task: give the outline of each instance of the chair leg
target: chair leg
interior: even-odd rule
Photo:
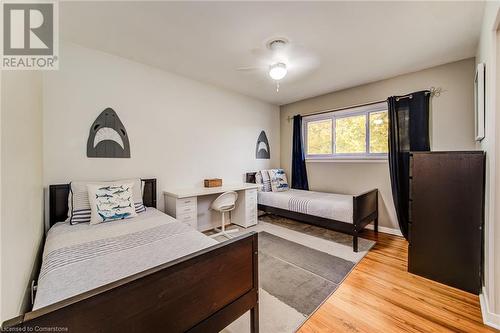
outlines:
[[[225,215],[223,211],[222,213],[222,223],[221,230],[223,234],[225,231]]]

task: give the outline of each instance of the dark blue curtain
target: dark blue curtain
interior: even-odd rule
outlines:
[[[309,190],[308,183],[304,151],[303,147],[302,132],[302,118],[299,114],[293,117],[293,141],[292,164],[292,188],[294,189]]]
[[[410,94],[411,98],[407,97],[402,98],[394,96],[388,98],[389,124],[389,163],[393,200],[395,205],[398,221],[402,233],[408,240],[409,218],[409,164],[411,151],[430,151],[429,130],[429,109],[430,91],[421,91]]]

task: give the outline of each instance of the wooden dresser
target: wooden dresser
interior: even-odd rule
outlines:
[[[467,291],[476,294],[480,293],[481,283],[482,249],[484,210],[484,186],[485,154],[481,151],[471,151],[469,152],[416,152],[410,154],[410,210],[408,271],[415,274]]]

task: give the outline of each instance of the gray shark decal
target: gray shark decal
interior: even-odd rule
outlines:
[[[123,124],[114,110],[110,108],[106,108],[95,120],[90,129],[87,145],[87,157],[116,158],[130,158],[130,148],[128,135]]]
[[[270,148],[269,144],[265,131],[261,131],[261,132],[258,138],[256,146],[256,158],[259,159],[270,159]]]

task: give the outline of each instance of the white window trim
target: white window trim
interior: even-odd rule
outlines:
[[[374,112],[387,111],[388,107],[386,102],[379,103],[351,108],[340,111],[336,111],[303,117],[302,130],[304,147],[307,151],[307,134],[308,123],[318,121],[330,119],[332,122],[332,154],[309,154],[305,153],[305,159],[310,162],[326,162],[330,161],[347,162],[366,161],[368,162],[385,161],[389,158],[387,153],[366,153],[344,154],[335,154],[335,131],[336,119],[360,115],[364,115],[367,117],[366,124],[366,146],[369,150],[369,141],[370,137],[369,132],[369,114]]]

